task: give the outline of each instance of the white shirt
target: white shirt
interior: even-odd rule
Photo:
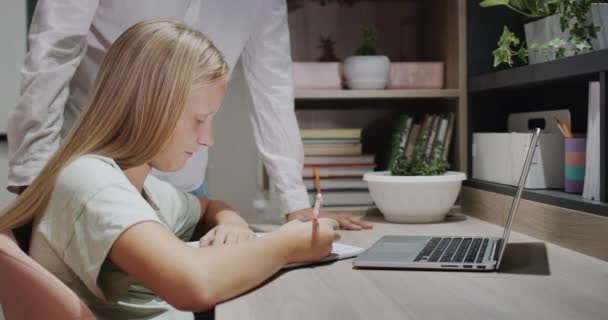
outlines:
[[[278,192],[280,210],[285,213],[311,207],[302,179],[303,151],[294,110],[288,23],[286,0],[158,0],[136,1],[114,0],[40,0],[37,6],[28,36],[29,48],[22,71],[22,91],[16,108],[10,117],[8,129],[9,155],[9,191],[18,186],[29,185],[56,149],[82,109],[87,94],[92,87],[101,60],[114,40],[130,26],[142,20],[158,18],[168,18],[183,21],[206,34],[219,49],[232,69],[240,55],[255,109],[250,114],[256,144],[270,177]],[[207,162],[207,150],[203,149],[192,157],[180,172],[168,174],[156,174],[169,181],[182,190],[191,191],[203,184]]]
[[[94,155],[85,155],[68,164],[59,175],[47,207],[33,228],[30,256],[72,289],[93,311],[98,319],[193,319],[192,312],[180,312],[140,284],[106,258],[117,238],[130,227],[144,221],[156,221],[185,242],[190,239],[201,216],[201,207],[196,197],[152,176],[148,176],[143,187],[147,201],[127,178],[117,164],[110,158]]]

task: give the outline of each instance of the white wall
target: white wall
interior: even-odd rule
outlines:
[[[4,134],[6,131],[8,111],[15,106],[19,89],[19,71],[22,64],[26,46],[26,1],[0,1],[0,41],[2,44],[0,52],[0,134]]]
[[[0,4],[0,40],[2,44],[0,52],[0,134],[6,133],[7,119],[9,109],[14,107],[16,103],[19,90],[19,73],[25,52],[26,42],[26,12],[25,1],[2,1]],[[13,197],[6,191],[7,177],[7,151],[6,142],[0,142],[0,207],[4,207]],[[4,320],[4,317],[0,306],[0,320]]]
[[[208,173],[209,188],[212,198],[225,201],[249,221],[258,220],[262,215],[254,210],[253,202],[257,195],[256,179],[259,167],[258,153],[254,141],[252,127],[249,118],[249,113],[252,108],[252,100],[244,77],[241,63],[239,61],[233,70],[224,102],[214,121],[214,129],[215,145],[210,150]]]
[[[13,198],[14,200],[14,195],[10,194],[6,189],[7,181],[8,163],[7,154],[7,147],[6,142],[0,142],[0,208],[2,208],[8,204]],[[2,313],[1,306],[0,307],[0,320],[4,320]]]

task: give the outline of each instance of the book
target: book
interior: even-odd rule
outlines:
[[[313,165],[336,164],[366,164],[370,165],[374,164],[374,154],[362,154],[364,155],[342,156],[305,156],[304,161],[304,165]]]
[[[456,118],[455,117],[455,113],[452,112],[448,114],[448,125],[446,131],[446,138],[444,139],[444,143],[442,159],[447,161],[448,156],[454,131]]]
[[[356,190],[350,190],[348,191],[329,191],[323,192],[323,208],[326,209],[333,206],[370,206],[374,205],[373,199],[368,191]],[[313,204],[316,192],[309,192],[309,198]]]
[[[304,266],[311,265],[340,260],[352,258],[357,256],[363,252],[365,248],[358,247],[336,242],[332,243],[332,250],[330,254],[320,260],[316,261],[307,262],[291,263],[283,266],[282,268],[285,269],[300,267]],[[194,241],[186,243],[189,245],[198,248],[199,246],[199,241]],[[256,237],[259,238],[264,237],[268,233],[256,233]]]
[[[322,190],[350,189],[368,189],[367,182],[366,182],[360,178],[359,179],[347,178],[331,178],[327,179],[320,179],[320,186]],[[304,179],[304,184],[308,191],[316,191],[315,183],[315,179]]]
[[[432,148],[431,155],[432,155],[434,159],[436,154],[437,154],[437,158],[441,159],[442,157],[443,152],[443,148],[445,144],[444,141],[446,137],[448,121],[447,117],[441,116],[439,126],[436,137],[435,136],[435,141]]]
[[[414,143],[414,150],[412,156],[413,158],[424,157],[424,154],[418,155],[415,147],[420,143],[422,146],[426,146],[430,133],[432,125],[433,120],[433,116],[425,113],[423,121],[421,125],[420,131]],[[424,147],[423,150],[425,150]]]
[[[432,151],[435,140],[435,138],[438,132],[438,129],[441,117],[440,115],[432,115],[432,123],[430,127],[430,131],[426,142],[425,157],[428,158],[431,156]]]
[[[360,140],[361,136],[362,128],[325,128],[323,129],[300,129],[301,138],[304,139],[353,139]]]
[[[412,159],[412,157],[415,151],[415,145],[421,130],[421,125],[419,124],[414,124],[410,133],[406,147],[405,155],[406,159]]]
[[[391,170],[394,166],[399,158],[403,156],[404,151],[408,138],[409,134],[413,121],[413,117],[406,116],[402,116],[399,121],[397,125],[393,134],[391,143],[388,152],[388,156],[386,166],[385,166],[387,170]]]
[[[325,156],[332,155],[362,155],[362,147],[361,143],[356,143],[354,144],[304,144],[304,153],[306,156],[313,155],[321,155]]]
[[[320,178],[346,177],[362,177],[364,173],[374,171],[375,164],[368,165],[364,164],[359,165],[324,165],[304,166],[302,174],[304,178],[314,178],[313,167],[318,169]]]
[[[360,143],[360,139],[302,139],[303,144],[355,144]]]

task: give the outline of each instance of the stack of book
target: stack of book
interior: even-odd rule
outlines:
[[[364,173],[374,170],[376,166],[374,162],[374,155],[362,153],[361,128],[334,128],[330,129],[300,129],[303,142],[305,157],[304,162],[303,177],[312,204],[316,192],[314,181],[313,168],[319,168],[320,181],[324,199],[323,206],[333,209],[365,209],[373,206],[373,202],[366,183],[362,178]]]
[[[450,113],[446,115],[440,114],[425,114],[420,123],[415,123],[415,117],[406,115],[402,118],[397,129],[399,136],[397,145],[393,145],[388,152],[391,153],[387,159],[388,162],[385,167],[389,170],[393,165],[397,158],[395,153],[402,152],[406,159],[410,160],[418,156],[425,158],[429,158],[437,152],[439,152],[438,157],[447,161],[455,125],[455,113]],[[416,145],[421,145],[423,154],[421,155],[416,154]]]

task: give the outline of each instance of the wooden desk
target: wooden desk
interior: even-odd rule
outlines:
[[[372,270],[353,269],[351,260],[281,272],[272,279],[257,289],[216,307],[216,320],[240,319],[315,319],[468,319],[608,319],[608,263],[514,232],[509,240],[516,244],[508,248],[509,256],[505,258],[505,268],[497,273],[442,271]],[[384,234],[436,234],[449,233],[453,235],[502,235],[502,228],[471,217],[458,221],[421,225],[404,225],[387,223],[379,217],[370,217],[376,223],[371,231],[353,232],[343,231],[341,242],[367,248]]]

